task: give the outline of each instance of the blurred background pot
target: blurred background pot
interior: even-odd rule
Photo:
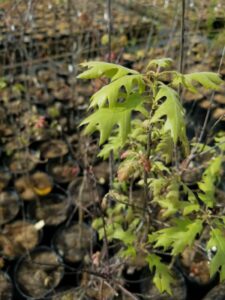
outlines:
[[[9,259],[13,259],[24,254],[24,252],[30,251],[36,247],[39,243],[41,239],[42,234],[41,230],[44,224],[42,223],[38,223],[34,224],[30,221],[18,220],[10,224],[6,224],[1,233],[0,237],[0,241],[2,252],[2,256]]]
[[[204,300],[225,300],[225,283],[223,282],[219,284],[212,289],[203,299]]]
[[[188,287],[188,291],[187,298],[191,297],[193,300],[197,300],[202,298],[218,281],[218,274],[213,276],[212,278],[210,277],[209,264],[210,259],[209,258],[206,250],[203,245],[199,246],[195,246],[190,248],[189,247],[184,250],[181,256],[177,261],[177,266],[184,276],[187,282]]]
[[[104,300],[109,300],[118,299],[116,298],[118,294],[117,292],[111,284],[99,277],[94,275],[92,275],[86,272],[85,271],[82,275],[82,279],[80,285],[81,289],[82,287],[85,292],[85,295],[90,299],[97,300],[106,299]]]
[[[35,155],[35,153],[33,153],[25,151],[17,151],[19,152],[15,152],[10,161],[9,166],[10,171],[15,174],[23,174],[30,171],[34,169],[38,163],[38,159]]]
[[[53,300],[92,300],[86,296],[84,290],[79,288],[71,288],[64,291],[58,292],[57,292],[49,299]]]
[[[51,249],[46,247],[41,247],[34,250],[30,253],[23,256],[18,262],[15,268],[14,277],[15,283],[18,290],[22,296],[26,297],[26,299],[43,299],[48,294],[56,287],[57,287],[64,275],[64,268],[61,260],[57,254]]]
[[[96,198],[97,200],[100,196],[98,195],[103,196],[105,191],[104,191],[103,187],[97,184],[96,190],[93,186],[93,185],[87,176],[82,176],[84,177],[78,177],[73,180],[69,185],[68,187],[69,195],[71,199],[71,202],[74,206],[83,208],[87,208],[92,206],[96,204]]]
[[[180,258],[179,257],[178,265],[184,275],[189,281],[203,286],[209,284],[211,281],[209,267],[209,259],[207,255],[207,252],[203,249],[197,248],[199,249],[187,247],[183,252]]]
[[[47,171],[50,173],[54,180],[58,183],[68,183],[74,180],[79,173],[80,172],[80,168],[77,162],[73,160],[68,160],[66,161],[61,163],[59,162],[52,162],[48,163],[47,167]]]
[[[32,200],[37,199],[37,196],[45,196],[51,192],[53,187],[53,182],[51,178],[46,173],[37,171],[33,174],[29,176],[29,175],[22,176],[15,180],[15,186],[22,200],[28,201]]]
[[[11,175],[9,171],[3,168],[3,169],[0,170],[0,192],[5,188],[6,188],[12,176]]]
[[[96,234],[91,227],[84,223],[78,224],[80,223],[75,223],[69,226],[61,228],[58,230],[53,238],[52,243],[54,247],[58,254],[62,256],[66,262],[73,263],[77,263],[83,261],[85,255],[89,254],[93,251],[93,247],[96,243]]]
[[[0,271],[0,299],[5,300],[12,300],[13,298],[13,286],[11,280],[8,275],[4,272]]]
[[[67,195],[57,193],[50,193],[50,194],[37,200],[34,202],[30,203],[28,210],[28,212],[33,220],[33,218],[39,221],[42,220],[45,222],[45,225],[54,226],[58,225],[65,221],[67,219],[70,205],[69,199]]]
[[[40,148],[41,154],[41,156],[45,159],[50,159],[61,158],[67,154],[68,152],[68,148],[67,144],[63,141],[59,139],[53,139],[49,141],[42,144]]]
[[[4,224],[14,219],[18,213],[20,209],[20,205],[18,195],[15,191],[11,190],[7,191],[5,191],[0,193],[0,225]]]

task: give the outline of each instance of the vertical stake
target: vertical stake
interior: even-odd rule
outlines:
[[[185,35],[185,0],[182,0],[182,4],[181,19],[181,24],[180,41],[180,62],[179,69],[180,73],[183,73],[184,69],[184,51]]]
[[[112,48],[112,13],[111,4],[111,0],[106,0],[106,10],[107,22],[108,40],[108,62],[111,62],[111,57],[112,51],[111,46]],[[110,152],[109,159],[109,180],[110,188],[111,190],[113,186],[114,172],[114,157],[112,149]]]

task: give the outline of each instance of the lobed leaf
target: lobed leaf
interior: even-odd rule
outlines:
[[[113,151],[114,155],[114,158],[117,159],[118,157],[118,153],[120,148],[123,147],[123,144],[120,136],[117,135],[109,137],[108,141],[109,142],[105,144],[97,156],[103,158],[105,161],[109,156],[111,151]]]
[[[195,239],[197,234],[199,234],[202,230],[202,225],[203,221],[198,219],[194,221],[189,219],[184,219],[182,220],[176,220],[176,225],[168,228],[162,229],[150,235],[149,235],[148,239],[150,243],[154,242],[154,248],[163,247],[164,250],[168,250],[170,248],[172,249],[171,252],[172,255],[177,255],[183,252],[183,251],[187,246],[191,246],[193,243]]]
[[[170,132],[165,132],[162,136],[160,141],[156,148],[156,152],[159,153],[160,153],[161,158],[165,161],[166,164],[170,163],[172,161],[173,155],[174,144],[170,134],[168,133]]]
[[[172,296],[171,285],[174,281],[171,272],[168,267],[168,266],[161,262],[161,258],[155,254],[148,254],[146,261],[148,262],[150,270],[153,272],[154,270],[154,274],[153,281],[160,292],[161,293],[166,292]]]
[[[134,88],[136,86],[138,87],[138,91],[141,95],[144,92],[145,86],[142,75],[138,74],[140,75],[126,75],[104,86],[91,97],[91,102],[90,107],[94,107],[97,106],[100,108],[104,106],[108,99],[109,107],[114,107],[120,97],[122,98],[127,95],[131,94],[131,92]],[[121,90],[124,86],[126,93],[125,95],[121,93]]]
[[[173,61],[171,58],[164,58],[160,59],[155,59],[150,61],[147,67],[148,68],[152,67],[150,66],[155,66],[159,67],[166,68],[170,67],[172,65]]]
[[[183,210],[183,215],[185,216],[193,212],[196,212],[200,210],[200,206],[194,193],[193,192],[186,184],[182,183],[182,185],[185,195],[186,193],[188,197],[188,201],[183,201],[181,207]]]
[[[166,120],[164,126],[164,131],[170,131],[174,144],[176,144],[179,138],[182,143],[188,152],[187,145],[187,141],[185,124],[184,119],[184,110],[179,100],[177,92],[171,88],[163,84],[162,84],[156,97],[156,102],[164,98],[166,99],[159,107],[154,114],[151,120],[151,123],[158,122],[161,118],[165,116]]]
[[[113,239],[117,239],[122,241],[125,245],[129,245],[133,243],[136,239],[136,235],[129,230],[125,231],[125,230],[121,228],[123,227],[120,227],[116,228],[113,232],[111,236]]]
[[[122,77],[129,74],[140,74],[136,71],[116,64],[99,61],[91,61],[89,62],[85,62],[80,65],[83,67],[88,67],[88,70],[84,71],[84,72],[77,76],[77,78],[84,79],[90,79],[99,78],[104,76],[109,78],[113,81]]]
[[[145,98],[137,94],[133,94],[128,96],[125,102],[121,103],[118,103],[116,107],[108,108],[101,108],[85,119],[80,125],[87,125],[84,132],[86,134],[90,134],[96,131],[100,131],[100,145],[104,143],[109,137],[115,125],[119,126],[118,134],[120,138],[122,143],[124,143],[130,131],[131,125],[131,117],[132,111],[138,111],[147,117],[148,113],[144,106]]]
[[[215,140],[215,143],[218,148],[223,152],[225,152],[225,133],[224,131],[220,131],[222,132],[219,132],[217,136],[216,136],[214,140]]]
[[[154,200],[159,203],[159,204],[164,210],[163,217],[168,217],[176,213],[179,209],[180,205],[179,196],[180,196],[179,189],[179,185],[177,181],[176,180],[172,180],[172,181],[167,188],[167,191],[165,196],[164,194],[161,198],[159,197],[158,199]]]
[[[218,90],[220,89],[220,85],[224,82],[223,81],[220,77],[219,74],[212,72],[197,72],[189,74],[181,74],[177,72],[176,72],[174,77],[172,81],[172,85],[175,86],[182,85],[187,89],[193,93],[197,93],[199,91],[195,88],[197,84],[201,84],[203,87],[207,89]]]
[[[125,249],[121,249],[119,253],[119,256],[123,258],[130,258],[128,259],[134,258],[132,259],[136,258],[137,253],[136,249],[137,248],[131,245],[127,245],[127,248]]]
[[[210,239],[207,244],[207,248],[208,250],[214,247],[216,247],[216,253],[213,257],[210,263],[210,276],[212,277],[216,272],[220,270],[220,281],[224,280],[225,278],[225,254],[224,256],[225,250],[225,238],[224,231],[223,233],[220,229],[216,228],[217,229],[212,229],[210,233]]]
[[[213,160],[211,162],[205,171],[204,171],[201,182],[198,182],[198,187],[202,191],[198,193],[199,198],[204,202],[206,206],[211,208],[214,206],[215,202],[215,183],[218,178],[221,169],[222,159],[223,161],[222,156],[218,156]]]
[[[163,177],[158,177],[160,178],[151,178],[150,181],[150,188],[152,189],[153,195],[154,198],[158,198],[160,196],[162,189],[163,189],[168,185],[168,181],[167,179]]]
[[[193,73],[184,75],[185,85],[191,90],[196,90],[194,84],[197,83],[201,84],[203,87],[207,89],[218,90],[220,89],[220,86],[223,82],[219,75],[213,72],[195,72],[197,73]]]

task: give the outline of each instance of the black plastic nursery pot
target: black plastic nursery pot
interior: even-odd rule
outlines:
[[[103,299],[107,300],[111,300],[116,299],[119,294],[113,285],[105,280],[98,276],[92,275],[86,272],[83,272],[81,281],[80,286],[85,292],[85,294],[88,299],[99,300]]]
[[[37,247],[41,240],[42,234],[42,224],[34,224],[33,222],[26,220],[18,220],[11,223],[5,225],[1,232],[0,237],[1,255],[8,260],[12,260],[22,255],[27,251],[30,251]]]
[[[187,298],[191,297],[196,300],[200,299],[213,287],[218,283],[218,276],[216,275],[211,278],[209,268],[209,258],[205,249],[203,248],[198,248],[197,250],[193,248],[186,248],[181,257],[178,258],[176,262],[178,268],[182,273],[186,280],[188,288],[188,293]]]
[[[20,204],[18,194],[13,190],[7,190],[9,191],[4,191],[0,193],[0,225],[6,224],[7,223],[15,218],[18,213],[20,209]]]
[[[1,193],[3,189],[7,187],[8,184],[11,179],[11,176],[12,178],[10,171],[9,173],[8,169],[4,168],[1,168],[0,171],[0,191]]]
[[[188,248],[183,252],[182,256],[178,258],[177,264],[179,268],[187,279],[191,282],[195,283],[201,286],[205,286],[209,284],[212,280],[210,277],[209,266],[209,258],[208,258],[206,253],[198,250],[197,251],[192,249],[193,248]]]
[[[44,196],[48,195],[52,190],[53,188],[53,181],[51,177],[46,173],[45,172],[35,171],[30,177],[30,182],[34,192],[36,195],[41,197]]]
[[[9,166],[10,171],[14,174],[23,174],[27,172],[31,171],[35,168],[38,163],[38,161],[36,157],[34,152],[20,151],[18,151],[14,153],[10,161]]]
[[[62,223],[67,219],[70,206],[70,201],[69,197],[65,194],[54,193],[50,193],[50,194],[35,201],[36,202],[31,202],[28,208],[28,213],[31,217],[31,218],[36,220],[38,221],[43,220],[47,226],[56,226]]]
[[[78,224],[80,223],[73,223],[67,227],[65,226],[59,228],[52,240],[52,244],[57,253],[62,256],[65,262],[73,264],[79,263],[83,261],[85,255],[90,255],[91,252],[93,252],[93,248],[96,243],[96,232],[88,225],[84,223]]]
[[[37,171],[32,174],[28,176],[29,175],[22,176],[15,180],[15,187],[19,194],[21,199],[25,201],[29,201],[37,199],[38,196],[42,197],[45,196],[51,192],[53,188],[53,181],[51,177],[46,173],[38,171]]]
[[[12,300],[13,298],[13,286],[10,278],[7,273],[0,271],[0,299],[5,300]]]
[[[18,136],[12,137],[4,146],[4,151],[7,155],[8,154],[12,153],[18,150],[22,150],[29,146],[30,142],[28,137],[27,137],[26,133],[22,133]]]
[[[204,300],[225,300],[225,283],[223,282],[221,283],[216,286],[208,293],[207,294],[203,299]]]
[[[52,140],[45,142],[40,146],[41,156],[45,159],[56,159],[63,158],[68,152],[68,147],[66,143],[60,139],[52,139]]]
[[[85,290],[84,290],[80,288],[69,288],[62,291],[54,292],[52,296],[47,299],[52,300],[92,300],[85,295]]]
[[[20,258],[15,267],[14,274],[14,279],[16,287],[21,296],[27,299],[44,299],[49,294],[58,286],[64,275],[64,267],[61,259],[51,248],[45,247],[40,247],[25,255]]]
[[[68,159],[68,160],[61,162],[49,162],[47,165],[47,170],[51,175],[56,182],[60,184],[66,184],[73,181],[75,177],[79,174],[80,170],[79,164],[75,161],[71,159]]]
[[[180,271],[176,268],[173,268],[171,272],[174,278],[174,282],[172,283],[171,288],[173,294],[171,296],[166,293],[167,292],[161,293],[160,293],[153,282],[153,277],[146,268],[145,272],[140,276],[144,278],[140,280],[140,288],[142,296],[141,300],[142,299],[163,300],[186,300],[187,295],[187,291],[186,282],[184,277]]]
[[[98,183],[96,189],[92,186],[89,178],[79,176],[79,177],[76,178],[69,184],[68,189],[69,195],[71,199],[71,202],[74,206],[79,207],[86,209],[92,207],[96,204],[96,200],[98,200],[99,196],[103,196],[105,191],[104,192],[104,188],[100,185]]]
[[[15,179],[15,180],[14,184],[17,191],[19,195],[21,200],[26,201],[31,201],[36,199],[36,195],[34,191],[33,187],[30,180],[30,176],[26,175],[22,176],[18,177],[20,178]]]

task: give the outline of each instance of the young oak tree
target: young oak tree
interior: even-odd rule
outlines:
[[[91,96],[89,108],[90,115],[81,122],[81,126],[85,126],[84,135],[99,132],[99,142],[101,149],[98,156],[104,159],[109,157],[110,152],[114,153],[118,169],[113,188],[103,199],[105,212],[104,221],[100,218],[96,218],[93,222],[93,227],[97,230],[101,239],[107,234],[108,242],[116,239],[121,241],[122,247],[119,254],[123,259],[134,259],[139,255],[143,256],[154,275],[153,280],[160,292],[172,293],[171,286],[173,279],[171,268],[165,264],[157,253],[162,252],[170,253],[173,259],[182,253],[186,247],[194,244],[196,240],[200,238],[205,227],[209,228],[209,237],[206,247],[210,249],[215,246],[217,250],[210,263],[210,276],[219,271],[221,280],[225,279],[225,259],[223,255],[225,248],[225,232],[224,227],[225,219],[224,215],[212,216],[211,212],[216,204],[215,189],[221,174],[221,166],[224,160],[224,135],[216,138],[214,147],[205,146],[199,143],[192,144],[188,139],[186,132],[185,111],[180,101],[178,90],[180,86],[196,94],[199,85],[207,89],[218,90],[222,82],[218,74],[210,72],[200,72],[188,74],[183,74],[170,69],[173,61],[169,58],[150,60],[144,74],[116,64],[103,62],[86,62],[80,65],[88,68],[77,77],[85,79],[108,78],[108,83]],[[191,162],[197,157],[206,155],[210,154],[210,160],[204,164],[201,179],[197,182],[198,188],[197,192],[193,192],[184,179],[184,172],[188,171]],[[132,186],[137,180],[144,191],[145,199],[139,203],[137,199],[132,199]],[[160,229],[157,225],[157,215],[159,211],[166,222],[161,222]],[[130,185],[131,193],[127,194],[125,188]]]

